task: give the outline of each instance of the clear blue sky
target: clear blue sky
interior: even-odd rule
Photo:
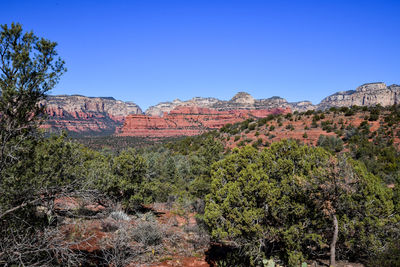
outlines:
[[[245,0],[235,1],[209,0],[72,1],[22,1],[1,0],[0,24],[20,22],[26,30],[33,30],[36,34],[58,42],[60,55],[66,60],[68,71],[51,94],[81,94],[89,96],[112,96],[118,99],[134,101],[144,109],[159,102],[179,98],[184,100],[197,96],[210,96],[229,100],[237,91],[247,91],[256,98],[265,98],[277,95],[285,98],[289,101],[310,100],[316,104],[324,97],[340,90],[351,90],[366,82],[382,81],[391,84],[400,82],[400,0],[388,1],[353,1],[301,0],[291,1]]]

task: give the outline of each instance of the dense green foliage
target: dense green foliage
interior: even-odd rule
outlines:
[[[80,152],[75,144],[64,141],[64,136],[59,137],[53,136],[53,137],[36,141],[30,150],[29,156],[23,160],[18,161],[3,172],[4,178],[1,184],[2,193],[0,202],[3,209],[12,207],[28,201],[35,200],[42,194],[49,194],[53,191],[57,191],[58,188],[65,186],[74,186],[78,187],[83,178],[80,167],[81,159]]]
[[[108,150],[94,151],[81,147],[82,170],[86,181],[86,188],[93,188],[101,191],[123,203],[126,208],[134,210],[140,208],[140,204],[147,204],[155,202],[165,202],[179,199],[193,201],[197,199],[203,199],[210,189],[210,176],[211,165],[222,157],[223,147],[211,134],[195,137],[191,137],[165,144],[156,145],[135,150],[129,149],[114,153]]]
[[[57,55],[55,48],[58,44],[36,36],[31,32],[23,32],[21,25],[12,23],[10,27],[6,25],[1,25],[0,40],[0,175],[0,214],[11,208],[25,205],[36,198],[41,193],[42,189],[53,185],[59,177],[63,181],[68,178],[63,176],[64,170],[54,176],[50,175],[46,160],[58,165],[62,164],[56,157],[51,159],[41,158],[40,151],[50,149],[37,130],[37,122],[43,111],[38,102],[44,98],[47,91],[53,88],[65,70],[63,61]]]
[[[367,171],[363,165],[345,158],[337,159],[321,149],[299,145],[291,140],[272,144],[271,148],[259,152],[253,148],[248,147],[238,150],[213,166],[211,192],[206,199],[205,220],[212,230],[212,237],[243,249],[255,264],[265,257],[275,256],[283,258],[290,266],[298,266],[304,257],[310,258],[326,254],[333,231],[330,214],[334,212],[339,217],[340,235],[338,245],[339,257],[350,258],[367,259],[377,254],[384,243],[390,241],[397,229],[391,224],[399,221],[398,215],[393,217],[394,208],[391,191],[383,185],[381,180]]]
[[[343,141],[339,138],[335,136],[330,136],[320,135],[320,136],[317,142],[317,145],[320,146],[333,153],[342,151],[343,149]]]

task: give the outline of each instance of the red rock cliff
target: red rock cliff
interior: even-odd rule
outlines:
[[[77,95],[67,96],[69,95],[60,95],[56,96],[49,96],[46,100],[41,102],[40,105],[45,105],[48,117],[41,127],[51,131],[64,130],[75,133],[84,134],[110,134],[114,133],[116,128],[122,126],[125,118],[128,114],[138,114],[142,113],[141,109],[135,104],[131,102],[123,102],[112,98],[92,97],[88,97]]]
[[[122,136],[156,137],[190,136],[199,134],[212,129],[217,129],[228,123],[234,123],[242,121],[249,118],[258,118],[265,117],[271,114],[284,113],[291,112],[290,108],[282,109],[284,108],[268,109],[232,110],[220,111],[213,109],[194,106],[187,106],[183,107],[179,106],[168,113],[166,111],[162,117],[157,116],[139,115],[128,115],[125,120],[123,127],[117,129],[117,135]]]

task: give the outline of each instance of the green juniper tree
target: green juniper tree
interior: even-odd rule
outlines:
[[[323,149],[300,145],[295,142],[286,140],[272,144],[270,148],[259,152],[250,146],[234,150],[232,154],[213,165],[211,189],[206,198],[206,205],[204,219],[210,228],[212,238],[244,251],[254,266],[266,257],[278,257],[291,266],[299,266],[302,260],[310,258],[331,256],[331,262],[334,266],[336,257],[350,259],[366,260],[374,257],[396,234],[399,217],[396,213],[391,191],[383,184],[381,179],[368,172],[363,164],[347,158],[338,158]]]
[[[1,25],[0,40],[0,157],[0,196],[10,196],[4,192],[8,190],[6,186],[10,181],[17,186],[20,180],[18,172],[22,172],[25,167],[21,162],[31,159],[40,137],[37,127],[43,108],[38,103],[45,98],[47,92],[57,84],[61,75],[65,72],[64,61],[57,57],[56,43],[36,36],[33,32],[24,32],[21,25],[16,22],[9,25]],[[36,201],[35,197],[29,193],[20,198],[15,198],[1,199],[0,218],[7,214]],[[18,164],[22,167],[19,171],[15,168]],[[20,191],[24,190],[22,183]]]

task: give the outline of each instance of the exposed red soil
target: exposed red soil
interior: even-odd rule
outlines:
[[[157,249],[148,255],[143,256],[147,259],[143,262],[143,257],[136,262],[133,262],[127,266],[161,266],[165,267],[180,266],[186,267],[193,266],[197,266],[201,267],[210,265],[206,261],[205,252],[208,248],[208,242],[203,242],[202,245],[198,245],[199,237],[196,231],[197,223],[195,217],[197,213],[185,211],[177,207],[167,208],[167,204],[159,203],[145,207],[154,214],[159,227],[163,228],[164,236],[161,248]],[[132,217],[131,221],[117,221],[107,216],[101,219],[64,218],[60,230],[66,245],[71,249],[84,253],[93,260],[96,261],[96,255],[100,255],[111,245],[107,241],[111,240],[122,226],[129,229],[135,229],[137,225],[148,219]],[[63,196],[55,200],[56,211],[69,212],[76,211],[81,205],[79,200],[73,197],[69,197]],[[87,208],[94,207],[95,210],[99,210],[98,203],[85,203]],[[131,241],[130,246],[135,249],[138,245],[137,242]],[[115,230],[110,230],[109,225],[115,226]]]
[[[150,265],[150,267],[184,267],[208,267],[210,266],[206,261],[204,256],[200,258],[192,257],[178,257],[158,263],[159,264]]]
[[[184,267],[206,267],[210,266],[206,259],[204,252],[207,248],[205,247],[196,252],[192,250],[194,249],[189,245],[191,237],[189,233],[183,233],[181,241],[183,243],[188,243],[183,246],[187,250],[182,256],[182,252],[177,254],[173,253],[174,249],[169,248],[166,250],[171,252],[170,256],[166,256],[160,259],[161,262],[148,265],[140,265],[138,266],[161,267],[173,267],[177,266]],[[196,213],[192,212],[185,213],[180,215],[173,209],[168,209],[165,204],[159,204],[146,206],[152,210],[158,215],[157,219],[160,224],[168,226],[169,230],[177,233],[181,232],[184,227],[188,228],[197,226],[196,218],[195,220]],[[196,256],[189,256],[186,254],[193,254],[191,253],[199,254]],[[163,258],[168,258],[164,260]]]
[[[74,244],[70,245],[70,249],[82,251],[90,253],[96,252],[100,250],[102,245],[101,242],[103,239],[109,237],[111,233],[105,233],[102,227],[100,220],[88,220],[78,223],[74,223],[66,224],[62,229],[65,235],[67,241],[74,241]]]
[[[158,137],[187,136],[191,136],[200,134],[212,129],[218,129],[226,124],[239,122],[249,118],[260,118],[265,117],[271,114],[285,114],[290,112],[290,108],[284,109],[280,108],[267,110],[236,110],[220,111],[213,109],[193,106],[191,107],[177,107],[169,113],[165,113],[162,117],[142,115],[128,115],[125,120],[123,127],[117,129],[117,135],[122,136]]]
[[[81,208],[83,208],[93,212],[99,212],[105,210],[104,206],[98,203],[82,203],[85,201],[80,201],[80,200],[74,197],[62,196],[63,197],[56,198],[54,201],[54,210],[57,212],[66,212],[75,210]]]
[[[307,144],[316,145],[320,135],[333,136],[337,136],[337,134],[332,131],[329,132],[322,129],[321,124],[322,121],[332,121],[332,125],[336,124],[339,130],[341,126],[339,123],[342,119],[344,127],[351,125],[358,128],[362,122],[365,121],[365,113],[358,113],[352,116],[346,116],[342,114],[332,114],[326,114],[324,119],[318,121],[318,127],[314,128],[312,126],[312,115],[308,116],[303,115],[299,120],[282,119],[281,125],[275,120],[268,122],[266,126],[264,125],[246,133],[246,131],[243,131],[237,135],[241,137],[235,141],[233,136],[224,133],[222,137],[227,148],[232,148],[237,147],[240,142],[247,140],[250,144],[258,139],[262,139],[263,145],[267,142],[271,143],[279,141],[283,139],[295,139]],[[382,117],[377,121],[368,121],[371,132],[377,131],[382,123],[383,119]],[[394,144],[398,146],[400,144],[400,140],[398,136],[394,136]],[[274,126],[276,128],[270,131],[270,126]],[[296,118],[295,114],[292,118]],[[226,139],[230,137],[228,141]]]

